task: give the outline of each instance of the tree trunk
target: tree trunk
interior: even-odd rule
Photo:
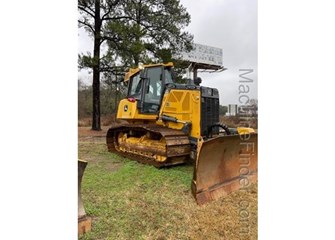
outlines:
[[[101,29],[100,8],[100,2],[99,0],[95,0],[95,29],[94,46],[94,50],[93,55],[95,62],[93,69],[93,82],[92,86],[93,90],[93,109],[92,130],[100,131],[101,129],[100,114],[100,37]]]
[[[137,28],[140,29],[141,29],[141,15],[142,1],[140,0],[138,3],[136,14],[136,20]],[[136,67],[138,67],[140,60],[140,53],[136,51],[134,57],[135,68]],[[135,32],[135,43],[140,43],[141,38],[140,40],[139,32]]]
[[[134,61],[135,67],[138,67],[139,63],[139,57],[137,53],[134,57]]]

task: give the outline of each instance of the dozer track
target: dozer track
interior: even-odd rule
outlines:
[[[189,161],[189,158],[191,150],[191,145],[188,136],[180,130],[170,129],[163,126],[147,124],[120,124],[110,128],[107,133],[107,145],[109,151],[142,163],[153,165],[158,168],[168,166],[184,163]]]

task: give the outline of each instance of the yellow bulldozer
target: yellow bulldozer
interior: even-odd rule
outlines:
[[[257,134],[254,129],[243,127],[232,129],[221,123],[219,117],[219,91],[215,88],[200,86],[201,78],[190,80],[185,84],[176,83],[176,76],[173,70],[173,63],[141,65],[137,68],[129,70],[126,74],[124,81],[128,87],[127,97],[119,102],[116,119],[124,121],[113,126],[108,130],[106,138],[109,151],[140,162],[153,165],[159,168],[179,164],[190,162],[194,163],[194,172],[191,186],[192,192],[198,204],[202,204],[225,195],[246,185],[257,180]]]

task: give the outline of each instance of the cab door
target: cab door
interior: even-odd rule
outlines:
[[[149,113],[156,114],[159,112],[161,103],[162,96],[164,88],[164,75],[163,73],[164,67],[160,66],[156,66],[154,67],[150,67],[145,69],[145,77],[144,86],[142,94],[143,94],[141,110],[142,113]]]

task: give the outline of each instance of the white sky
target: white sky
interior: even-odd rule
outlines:
[[[226,105],[232,103],[238,103],[239,95],[238,89],[239,83],[239,69],[254,69],[253,73],[248,75],[254,82],[250,85],[250,91],[247,95],[251,98],[257,98],[257,4],[257,0],[207,0],[206,3],[202,0],[181,0],[182,5],[186,7],[191,16],[191,24],[185,29],[194,35],[194,42],[206,45],[223,48],[223,64],[229,70],[219,73],[201,73],[197,74],[202,78],[202,86],[215,87],[219,89],[220,95],[220,105]],[[93,48],[93,44],[92,40],[83,29],[79,29],[79,52],[92,52]],[[87,83],[92,83],[92,74],[87,74],[87,71],[81,71],[78,76]]]

